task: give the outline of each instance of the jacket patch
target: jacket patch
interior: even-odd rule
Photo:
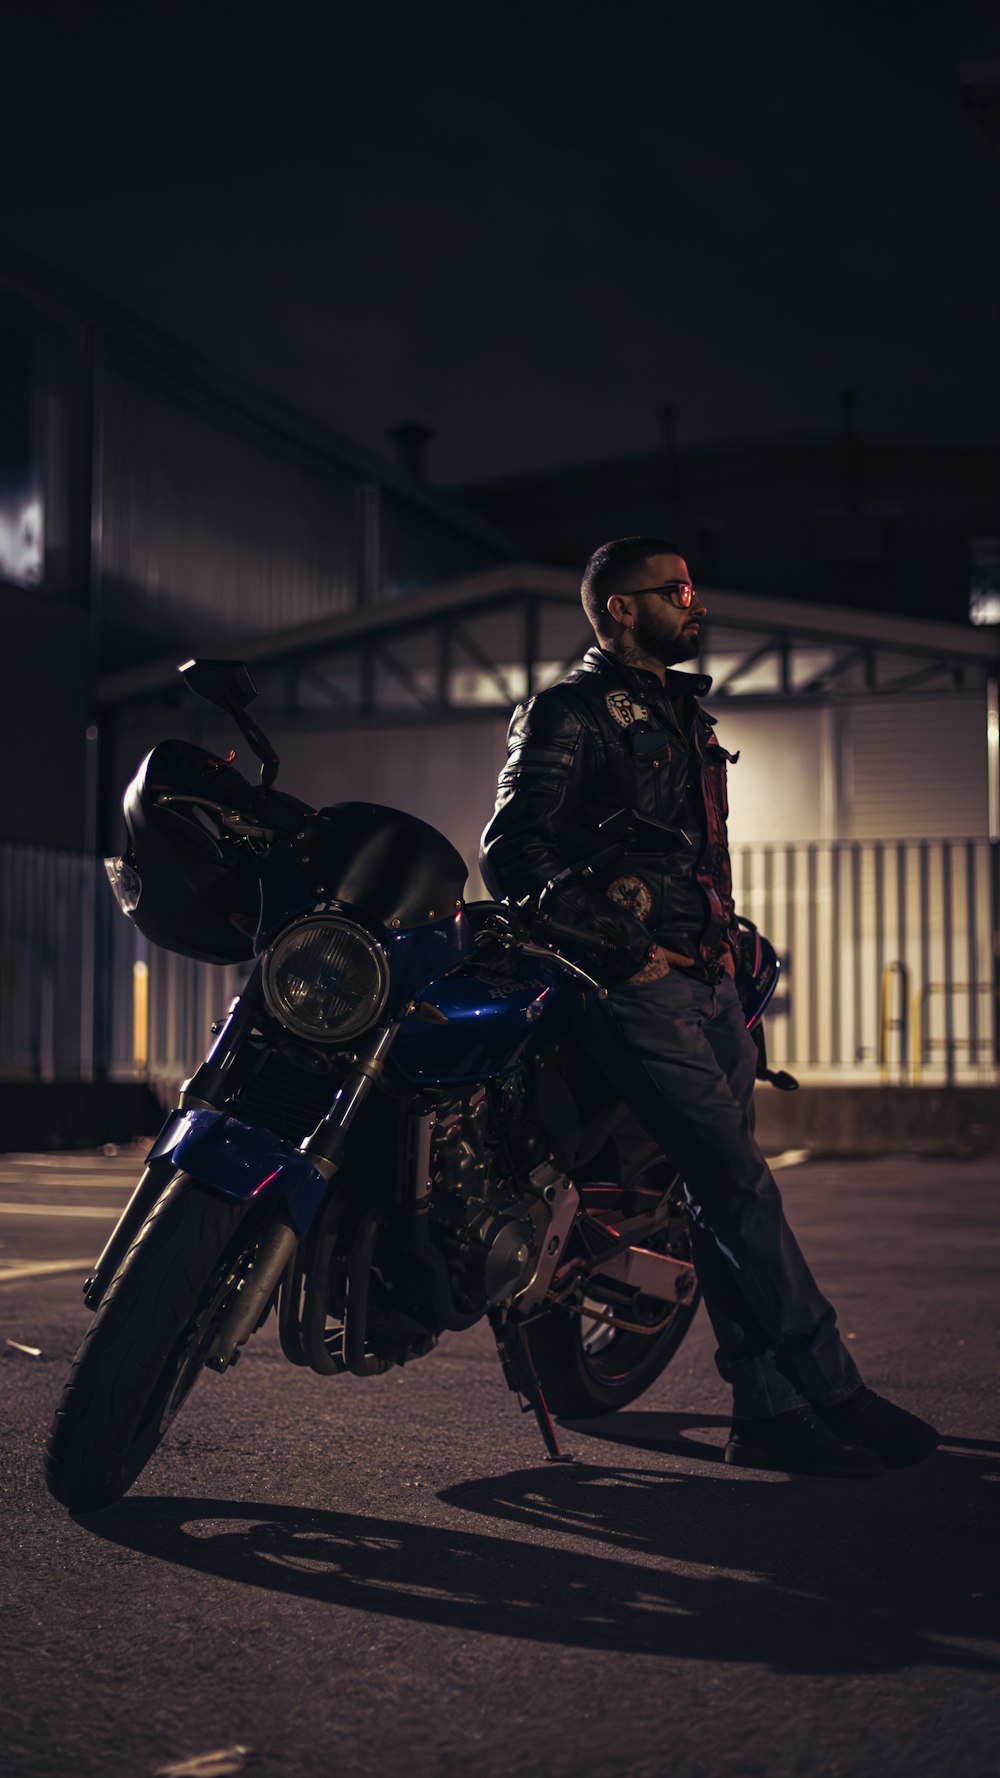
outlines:
[[[605,702],[609,713],[620,727],[627,728],[634,722],[644,722],[648,720],[648,711],[644,705],[634,702],[627,691],[619,688],[606,695]]]
[[[632,875],[624,875],[615,879],[604,891],[607,897],[617,905],[628,911],[641,921],[647,921],[653,908],[653,896],[650,888],[642,878]]]

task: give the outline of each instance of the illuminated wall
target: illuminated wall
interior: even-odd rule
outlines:
[[[963,699],[873,697],[819,710],[741,707],[736,699],[724,706],[717,733],[728,749],[742,753],[730,776],[730,833],[734,844],[787,843],[828,840],[979,837],[987,835],[987,776],[986,715],[982,695]]]

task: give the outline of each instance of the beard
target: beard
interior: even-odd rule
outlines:
[[[684,629],[673,635],[665,635],[657,630],[653,621],[640,611],[633,626],[632,635],[635,643],[645,655],[659,661],[667,668],[692,659],[699,653],[700,637]]]

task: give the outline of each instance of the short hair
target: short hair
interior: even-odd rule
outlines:
[[[581,598],[585,612],[595,631],[599,633],[607,627],[607,607],[609,599],[617,593],[627,591],[633,570],[653,556],[666,554],[677,555],[681,553],[674,544],[661,538],[642,535],[634,535],[606,542],[593,551],[585,567],[581,587]]]

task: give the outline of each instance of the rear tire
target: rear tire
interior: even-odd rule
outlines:
[[[214,1195],[185,1174],[177,1174],[158,1199],[121,1264],[76,1357],[56,1412],[46,1451],[45,1478],[51,1494],[73,1512],[96,1510],[118,1500],[137,1478],[196,1381],[220,1313],[242,1272],[242,1256],[253,1252],[261,1222],[251,1206]]]
[[[613,1330],[566,1310],[550,1312],[525,1327],[524,1334],[548,1408],[553,1415],[568,1419],[584,1419],[606,1415],[630,1404],[649,1388],[673,1359],[694,1320],[701,1294],[695,1282],[689,1295],[677,1303],[667,1325],[660,1334],[646,1335]],[[662,1321],[669,1305],[657,1299],[638,1297],[633,1309],[621,1311],[627,1320]],[[669,1248],[675,1257],[690,1259],[686,1234],[681,1253],[675,1240]]]

